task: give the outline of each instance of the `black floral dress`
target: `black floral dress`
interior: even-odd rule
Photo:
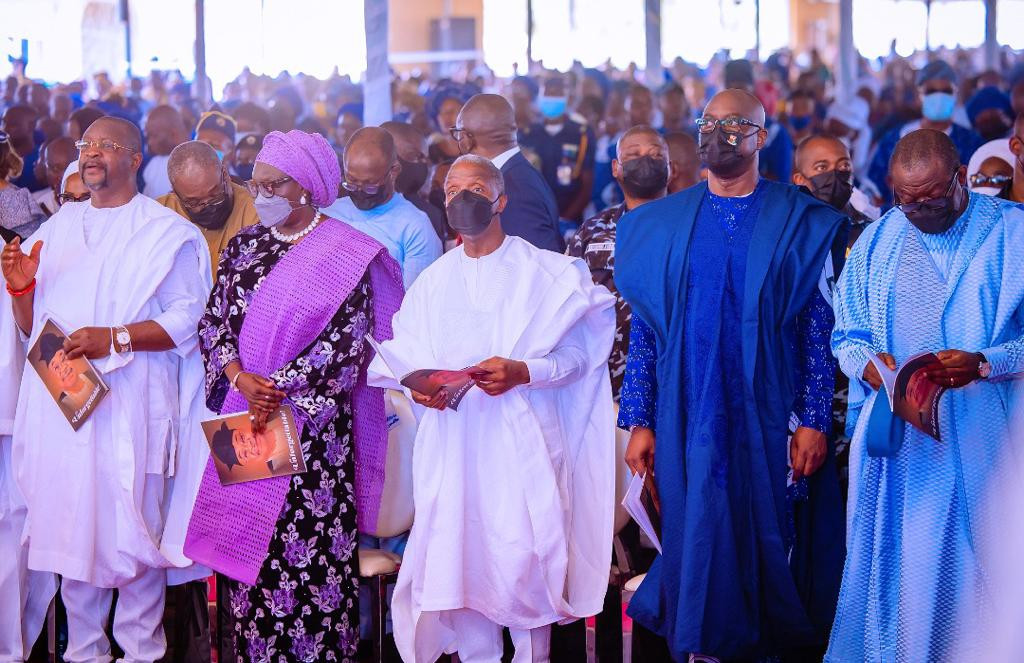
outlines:
[[[233,632],[235,657],[238,663],[273,663],[353,660],[358,643],[358,572],[351,395],[363,366],[365,336],[372,331],[372,295],[368,274],[364,276],[317,339],[296,358],[268,377],[288,395],[305,425],[301,443],[308,471],[292,477],[290,488],[256,586],[227,580],[228,596],[218,598],[229,601],[232,623],[220,626]],[[199,329],[206,370],[207,402],[211,410],[219,411],[230,387],[223,370],[228,363],[238,359],[238,338],[247,308],[263,280],[293,245],[276,241],[265,228],[256,226],[242,230],[227,246],[220,260],[217,280]]]

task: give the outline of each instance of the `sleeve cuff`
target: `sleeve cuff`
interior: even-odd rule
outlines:
[[[1012,362],[1010,354],[1005,346],[999,345],[979,351],[986,359],[991,367],[991,372],[988,379],[1003,377],[1011,372],[1011,366]]]
[[[553,368],[553,363],[548,357],[542,357],[524,360],[529,372],[530,379],[529,384],[534,385],[543,384],[551,380]]]
[[[863,382],[863,376],[867,366],[870,361],[871,352],[868,348],[858,345],[851,346],[839,353],[839,361],[841,370],[852,380]]]

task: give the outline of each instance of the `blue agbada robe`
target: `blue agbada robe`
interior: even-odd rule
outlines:
[[[725,658],[756,656],[826,643],[835,609],[844,550],[842,506],[832,459],[809,480],[810,499],[796,514],[797,544],[789,557],[786,545],[787,519],[786,496],[788,418],[796,397],[795,320],[813,296],[830,250],[845,242],[842,215],[789,185],[764,181],[759,185],[756,217],[742,239],[748,246],[734,295],[737,320],[728,319],[730,305],[703,283],[688,283],[691,273],[706,274],[706,269],[693,270],[691,261],[726,260],[726,255],[710,255],[706,236],[694,237],[708,188],[704,183],[624,214],[617,228],[615,281],[623,296],[655,333],[657,350],[657,402],[655,475],[662,506],[662,550],[631,603],[629,615],[664,638],[678,660],[695,651]],[[687,337],[688,318],[696,310],[686,296],[694,293],[723,316],[717,330],[701,335],[719,351],[735,351],[734,376],[722,376],[728,366],[711,364],[716,370],[693,371],[690,364],[709,365],[706,357],[696,358]],[[726,438],[712,443],[730,455],[723,467],[722,453],[708,453],[707,440],[688,440],[687,393],[719,394],[721,411],[729,424],[720,428]],[[707,415],[706,397],[694,417]]]

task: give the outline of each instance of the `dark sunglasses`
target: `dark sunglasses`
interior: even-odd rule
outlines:
[[[911,203],[901,203],[894,189],[893,194],[893,199],[896,207],[907,216],[922,211],[937,211],[941,209],[946,205],[945,201],[948,197],[953,189],[956,182],[959,170],[954,172],[949,184],[946,189],[944,194],[940,197],[927,199],[923,201]]]

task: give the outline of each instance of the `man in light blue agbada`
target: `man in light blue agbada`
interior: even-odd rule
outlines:
[[[349,193],[322,211],[325,215],[342,220],[381,243],[402,268],[404,286],[407,290],[419,274],[443,253],[440,240],[427,215],[395,190],[395,181],[401,171],[394,140],[387,130],[377,127],[366,127],[354,133],[345,150],[342,187]]]
[[[981,533],[991,531],[990,494],[1003,472],[1012,471],[1011,414],[1021,407],[1024,386],[1024,208],[996,198],[967,192],[965,172],[953,141],[942,131],[923,129],[907,134],[895,148],[890,164],[897,206],[866,230],[852,250],[837,289],[833,349],[850,381],[850,421],[856,421],[851,447],[848,555],[826,662],[985,660],[976,656],[962,657],[964,644],[977,646],[980,631],[970,616],[989,601],[992,586],[1000,579],[991,575],[978,549],[988,545]],[[877,355],[893,369],[917,353],[935,351],[942,365],[929,370],[927,379],[947,389],[937,404],[941,443],[892,415],[878,372],[869,359]]]

